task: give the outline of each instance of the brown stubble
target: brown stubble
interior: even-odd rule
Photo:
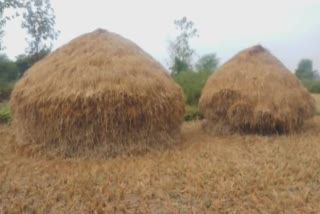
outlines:
[[[10,126],[1,126],[0,163],[0,213],[19,213],[260,213],[317,213],[320,209],[319,201],[320,197],[320,119],[318,115],[313,121],[309,121],[301,132],[293,135],[268,137],[249,135],[209,136],[202,132],[201,122],[184,123],[182,130],[182,142],[173,148],[154,151],[141,155],[103,160],[88,161],[72,159],[66,160],[49,160],[25,158],[14,153],[11,145],[15,142]]]

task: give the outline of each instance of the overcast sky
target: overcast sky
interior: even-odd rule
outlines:
[[[191,44],[196,51],[198,55],[215,52],[223,63],[242,49],[260,43],[268,49],[286,65],[291,70],[295,69],[300,59],[309,58],[313,60],[315,68],[320,70],[320,0],[266,0],[262,1],[256,0],[161,0],[154,1],[150,0],[137,0],[133,1],[115,0],[51,0],[56,16],[57,27],[61,32],[59,39],[55,43],[54,48],[58,47],[66,43],[75,37],[98,28],[103,28],[120,34],[136,43],[164,65],[168,60],[168,54],[167,49],[169,40],[174,38],[176,34],[173,21],[184,16],[193,21],[199,32],[200,37],[193,40]],[[17,55],[23,53],[26,46],[24,31],[20,27],[19,23],[12,22],[6,26],[7,33],[4,39],[7,54],[12,58]]]

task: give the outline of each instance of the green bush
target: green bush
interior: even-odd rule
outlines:
[[[193,106],[187,105],[185,108],[185,112],[184,119],[185,121],[189,121],[193,120],[202,119],[203,117],[199,111],[197,107],[198,106]]]
[[[302,82],[306,88],[307,88],[310,93],[320,93],[320,80],[302,80]]]
[[[198,105],[199,97],[200,99],[202,89],[208,78],[211,74],[211,72],[199,72],[187,71],[183,71],[178,74],[174,75],[173,74],[173,79],[180,85],[184,92],[187,106],[188,105],[196,106]]]
[[[6,55],[0,54],[0,101],[8,99],[12,90],[14,84],[17,79],[18,79],[19,75],[19,70],[15,62],[11,61]]]
[[[15,62],[11,61],[6,55],[0,54],[0,80],[2,80],[4,82],[11,82],[17,80],[17,79],[19,76],[19,70]]]
[[[0,102],[6,100],[8,100],[10,96],[11,92],[13,88],[14,83],[12,83],[4,82],[0,80]]]
[[[177,74],[173,75],[173,79],[181,86],[185,95],[186,104],[185,111],[184,119],[185,121],[189,121],[203,118],[197,107],[198,105],[199,97],[200,99],[202,89],[208,78],[212,73],[213,72],[200,72],[188,71],[184,71]]]
[[[10,121],[11,119],[10,111],[7,103],[6,102],[4,103],[0,103],[0,123],[6,123]]]

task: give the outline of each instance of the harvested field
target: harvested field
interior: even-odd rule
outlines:
[[[63,160],[50,160],[32,159],[16,155],[12,146],[15,141],[11,127],[3,124],[0,129],[0,213],[291,213],[319,213],[320,206],[320,115],[310,122],[306,128],[299,133],[288,136],[274,136],[268,137],[231,135],[233,136],[209,136],[201,132],[199,121],[185,123],[182,128],[183,142],[170,150],[156,151],[138,156],[97,161]]]

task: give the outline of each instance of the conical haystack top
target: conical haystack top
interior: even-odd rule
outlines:
[[[27,71],[22,81],[18,82],[18,86],[22,87],[30,82],[36,83],[24,89],[24,94],[39,100],[38,96],[53,97],[74,97],[81,94],[86,96],[97,95],[99,91],[103,92],[108,91],[115,91],[119,92],[123,91],[135,93],[147,93],[151,90],[156,90],[160,93],[162,89],[169,90],[173,87],[178,87],[170,81],[154,81],[157,80],[166,80],[170,79],[162,66],[140,48],[132,42],[114,33],[109,32],[105,30],[99,29],[97,31],[80,36],[61,48],[50,54]]]
[[[138,150],[151,144],[153,145],[170,142],[178,135],[184,112],[184,103],[182,90],[171,78],[162,66],[135,44],[119,35],[99,29],[93,32],[85,34],[73,40],[50,54],[30,68],[16,85],[13,91],[10,103],[19,143],[37,143],[52,153],[62,156],[79,156],[88,155],[90,150],[96,152],[103,156],[109,156],[125,150]]]
[[[315,111],[314,100],[301,83],[282,63],[267,50],[260,45],[243,50],[215,71],[209,78],[202,92],[199,104],[201,110],[212,127],[215,124],[223,124],[231,129],[252,132],[289,132],[301,126],[304,120],[313,116]]]

